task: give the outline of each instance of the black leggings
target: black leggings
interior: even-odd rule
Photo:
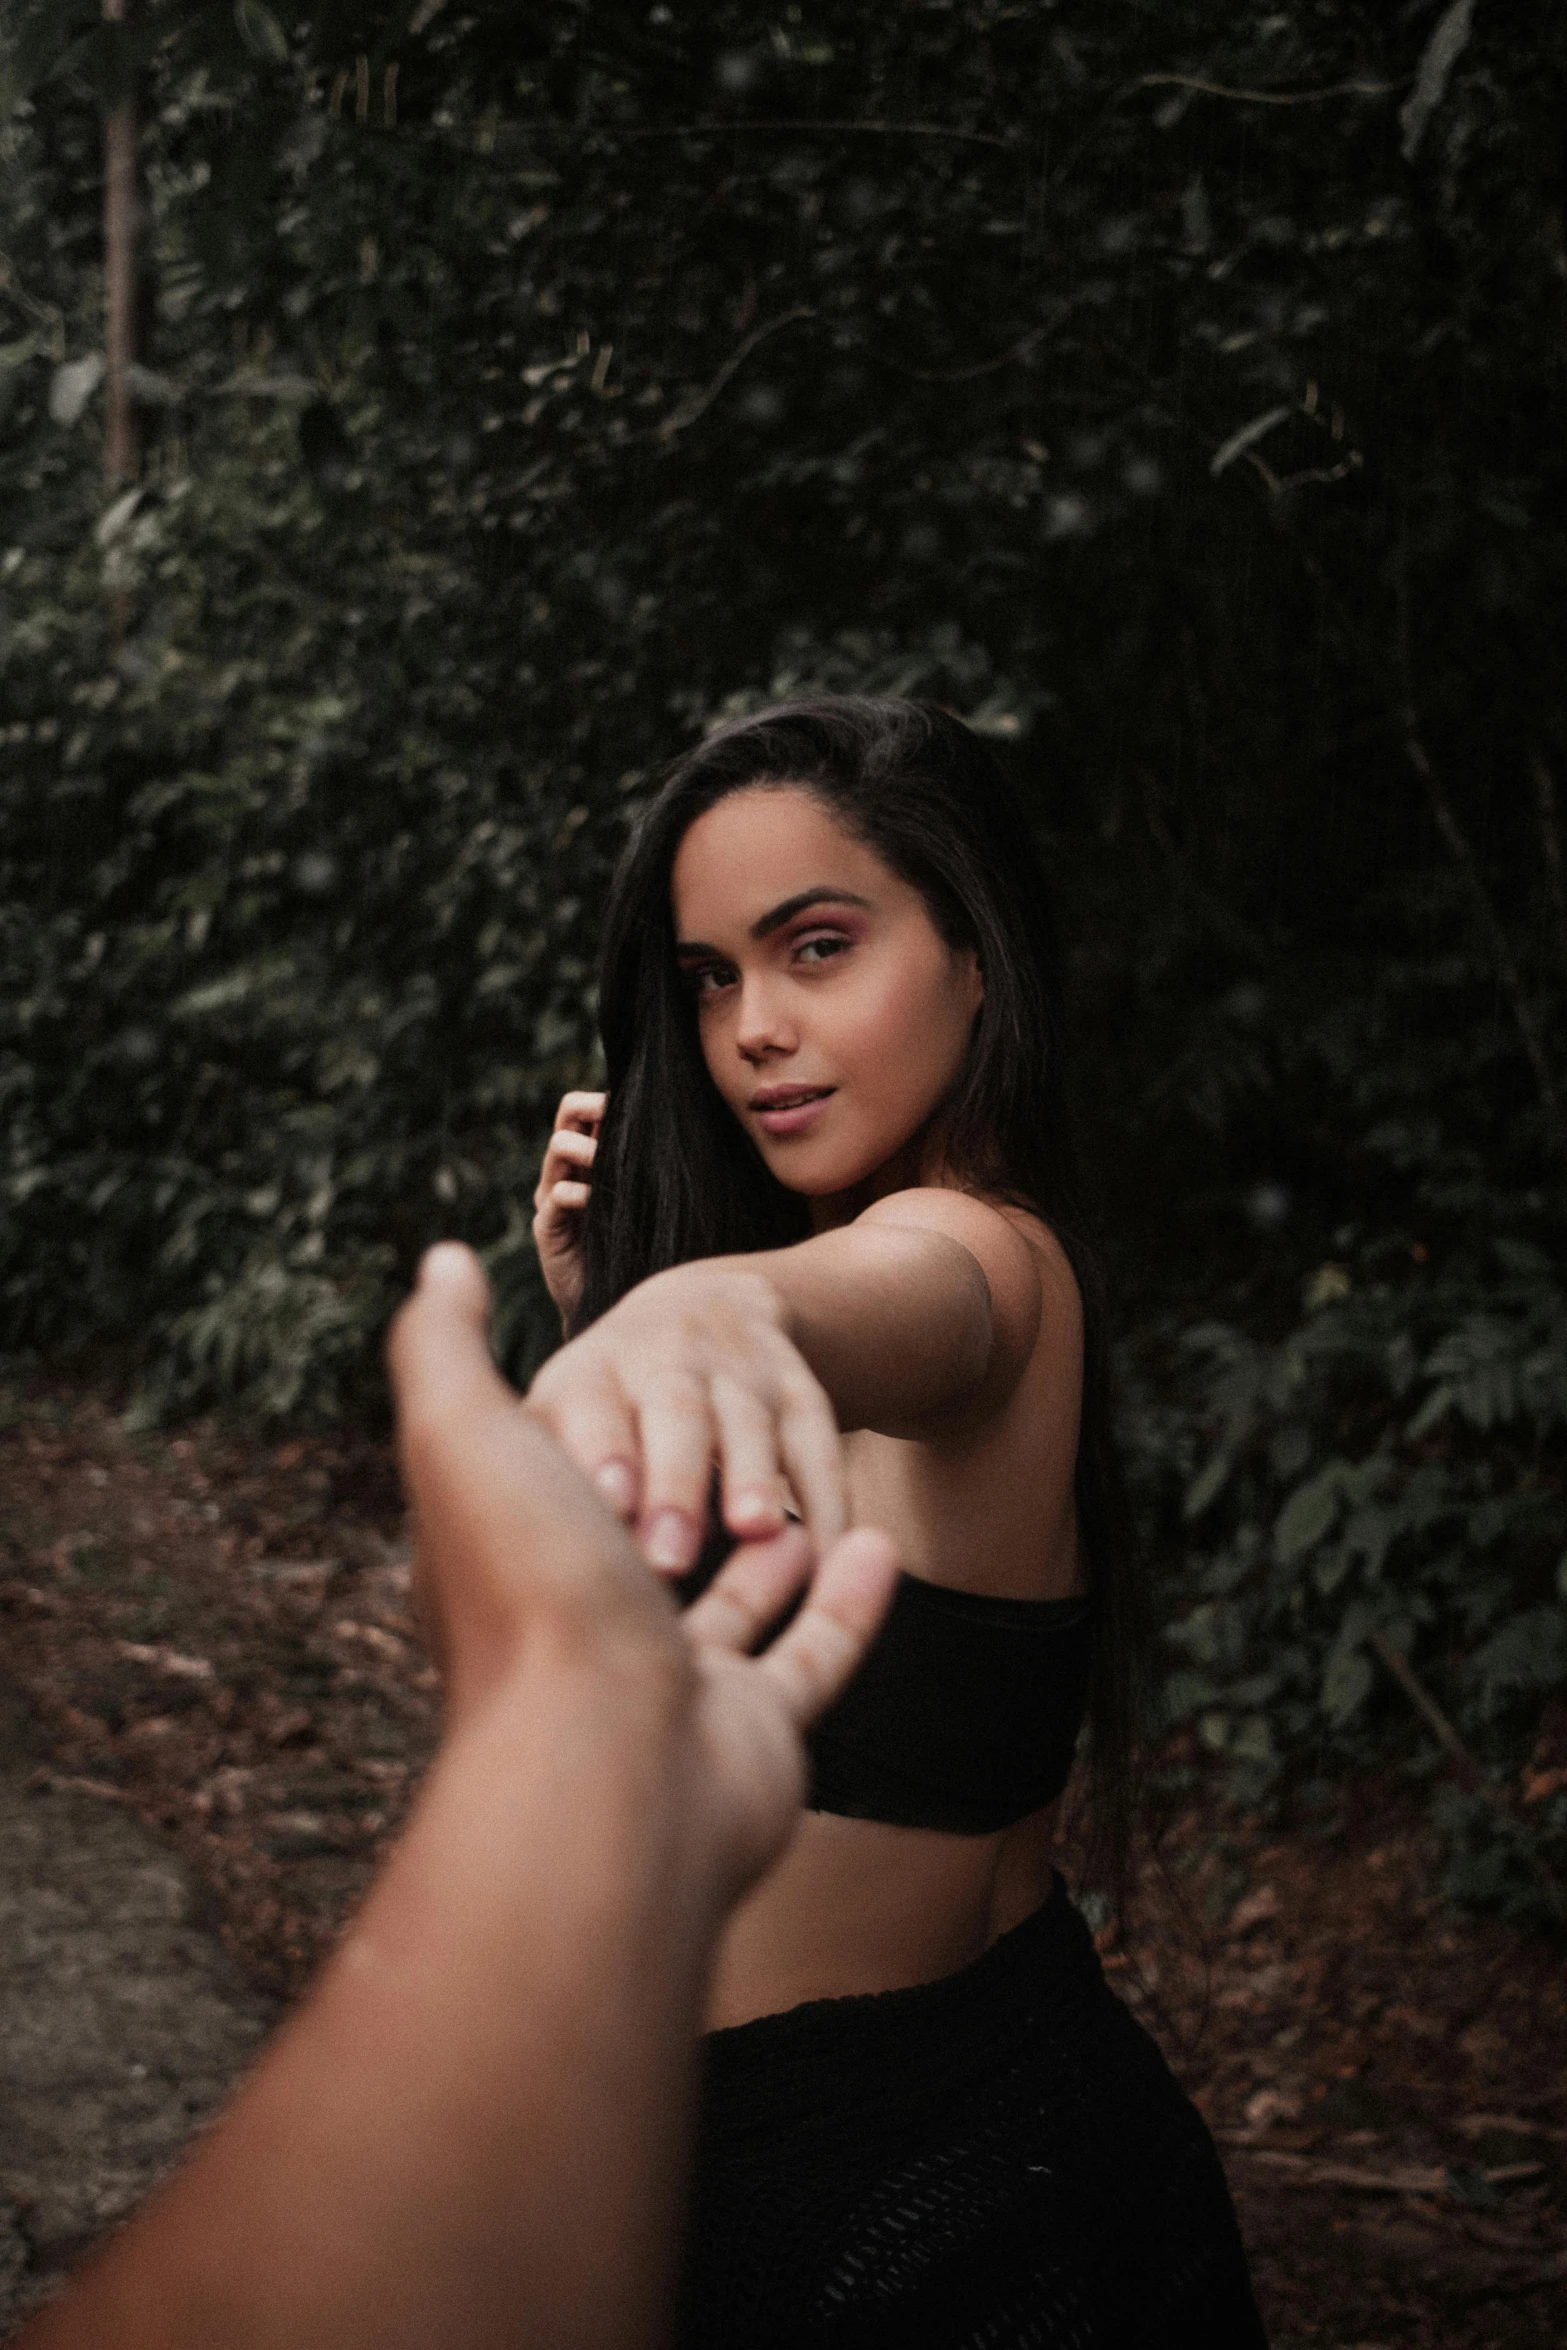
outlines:
[[[1042,1908],[968,1967],[936,1983],[874,1996],[818,2001],[707,2037],[692,2226],[676,2340],[682,2350],[1060,2350],[1267,2350],[1231,2202],[1212,2138],[1151,2039],[1108,1988],[1086,1927],[1059,1882]]]

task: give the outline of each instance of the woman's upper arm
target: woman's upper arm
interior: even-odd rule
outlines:
[[[987,1397],[999,1403],[1010,1393],[1032,1357],[1046,1312],[1054,1316],[1056,1282],[1052,1265],[1008,1216],[981,1200],[953,1190],[922,1188],[892,1194],[868,1207],[856,1221],[862,1225],[919,1230],[934,1233],[961,1246],[976,1263],[989,1297],[991,1344],[982,1387]],[[1060,1255],[1066,1301],[1076,1313],[1076,1287],[1058,1244],[1047,1234],[1049,1257]]]

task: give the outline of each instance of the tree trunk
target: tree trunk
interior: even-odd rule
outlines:
[[[116,76],[105,121],[104,161],[106,289],[106,377],[107,423],[104,459],[106,485],[111,491],[135,480],[140,462],[138,419],[130,372],[136,363],[136,240],[138,219],[137,118],[134,89],[126,57],[116,59]],[[138,0],[103,0],[104,20],[129,28]]]

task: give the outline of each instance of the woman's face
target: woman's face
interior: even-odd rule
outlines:
[[[928,1125],[959,1076],[984,990],[975,955],[944,941],[918,891],[895,874],[803,787],[766,785],[733,792],[690,825],[674,862],[672,898],[679,963],[696,1001],[703,1052],[714,1083],[776,1177],[790,1189],[825,1204],[841,1193],[868,1196],[935,1176]]]

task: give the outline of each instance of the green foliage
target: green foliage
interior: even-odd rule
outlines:
[[[1543,1254],[1504,1241],[1433,1271],[1411,1267],[1408,1250],[1367,1250],[1355,1268],[1327,1266],[1307,1288],[1322,1300],[1281,1340],[1266,1343],[1222,1322],[1179,1330],[1142,1368],[1150,1387],[1126,1420],[1146,1517],[1179,1541],[1185,1602],[1164,1636],[1178,1660],[1165,1686],[1169,1718],[1192,1724],[1204,1748],[1229,1757],[1237,1794],[1255,1802],[1301,1767],[1332,1774],[1405,1754],[1423,1771],[1435,1757],[1385,1654],[1401,1656],[1492,1785],[1488,1793],[1446,1791],[1438,1819],[1449,1834],[1454,1892],[1562,1921],[1567,1793],[1535,1800],[1527,1766],[1545,1703],[1567,1689],[1567,1593],[1561,1585],[1561,1482],[1567,1441],[1567,1296]]]
[[[11,0],[0,37],[0,1304],[10,1347],[129,1347],[155,1409],[229,1393],[262,1415],[366,1405],[384,1319],[422,1244],[453,1229],[486,1248],[514,1369],[551,1339],[526,1236],[530,1187],[552,1099],[591,1070],[593,917],[628,814],[660,758],[723,710],[812,683],[929,692],[1002,744],[1048,838],[1074,960],[1091,1164],[1136,1333],[1139,1489],[1190,1585],[1171,1698],[1259,1789],[1311,1757],[1419,1756],[1424,1730],[1366,1645],[1373,1631],[1413,1656],[1488,1769],[1511,1777],[1561,1700],[1560,1290],[1567,915],[1561,835],[1565,308],[1559,139],[1567,45],[1552,13],[1522,5],[1112,6],[716,7],[147,3],[116,28],[93,0]],[[140,482],[103,495],[102,106],[136,92],[145,208]],[[1465,1813],[1466,1885],[1516,1882]],[[1560,1837],[1550,1797],[1523,1808],[1519,1836]]]

